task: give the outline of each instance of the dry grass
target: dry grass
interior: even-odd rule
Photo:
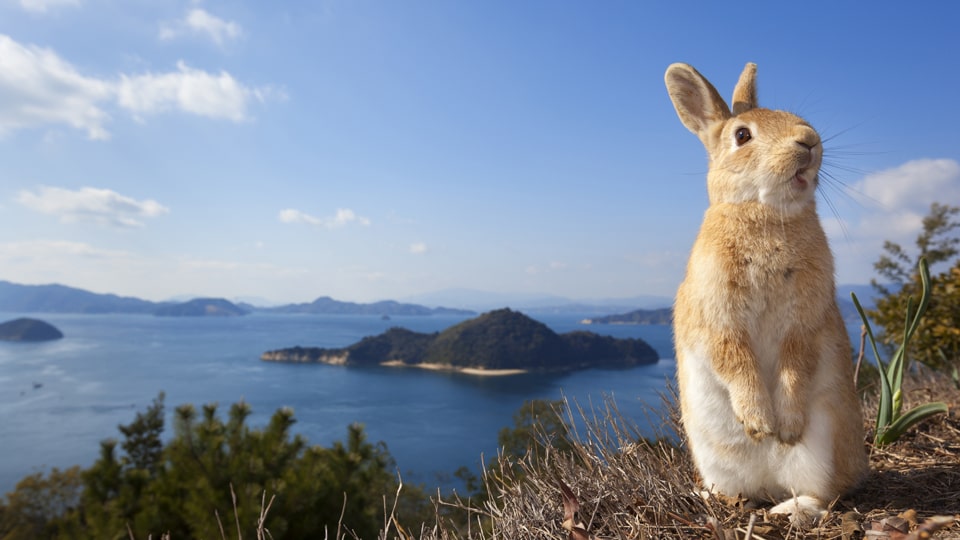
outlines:
[[[539,458],[528,456],[517,461],[501,457],[483,478],[490,499],[480,507],[461,500],[437,501],[439,511],[450,508],[471,513],[470,526],[455,527],[441,517],[432,528],[418,531],[420,540],[449,539],[491,540],[540,539],[595,539],[700,538],[719,540],[738,539],[842,539],[875,538],[881,539],[960,538],[960,392],[946,379],[911,380],[906,393],[905,407],[936,399],[950,404],[951,412],[926,421],[891,446],[871,452],[871,474],[861,490],[833,504],[827,517],[814,529],[797,529],[781,516],[768,516],[764,508],[746,509],[738,500],[705,500],[697,495],[697,476],[684,448],[664,443],[641,443],[633,423],[619,416],[612,402],[599,412],[576,410],[566,414],[584,417],[587,427],[574,435],[574,453],[549,453]],[[866,403],[864,421],[869,431],[867,441],[872,440],[874,403]],[[385,531],[381,538],[415,538],[396,525],[397,537]],[[678,426],[675,410],[662,423],[669,430]]]

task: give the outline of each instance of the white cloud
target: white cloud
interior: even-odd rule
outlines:
[[[176,71],[132,75],[120,74],[114,79],[98,78],[85,76],[50,49],[21,44],[0,33],[0,135],[22,129],[60,125],[67,125],[85,132],[90,139],[108,139],[110,135],[104,125],[110,120],[109,107],[118,107],[131,113],[139,119],[142,115],[178,111],[205,117],[240,122],[249,119],[249,109],[252,103],[287,99],[284,91],[269,86],[253,87],[244,84],[225,71],[213,73],[191,67],[182,61],[178,62]]]
[[[925,211],[933,201],[960,201],[960,163],[950,159],[922,159],[907,162],[897,167],[869,175],[852,187],[891,210],[899,210],[904,209]]]
[[[251,100],[264,101],[264,92],[246,87],[223,70],[217,75],[191,68],[181,61],[177,63],[178,71],[158,74],[151,73],[133,76],[122,75],[118,87],[118,101],[120,106],[137,114],[145,113],[153,114],[170,110],[178,110],[212,118],[226,119],[238,122],[247,119],[247,109]]]
[[[79,0],[19,0],[19,4],[24,10],[36,13],[45,13],[52,9],[62,6],[79,6],[80,2]]]
[[[43,186],[36,193],[22,189],[17,198],[18,203],[41,213],[58,216],[63,223],[87,222],[110,226],[125,228],[140,227],[144,225],[140,218],[151,218],[166,214],[170,210],[154,200],[139,201],[107,189],[101,189],[86,187],[73,191],[67,189]]]
[[[409,248],[409,253],[416,255],[427,254],[428,248],[426,244],[422,242],[418,242],[410,245]]]
[[[330,226],[337,227],[341,227],[347,224],[354,222],[364,226],[370,225],[370,220],[364,217],[356,215],[351,209],[338,209],[334,217],[329,222]]]
[[[188,11],[183,19],[170,24],[165,24],[161,26],[159,37],[163,40],[174,39],[186,33],[198,34],[208,38],[219,46],[224,46],[227,41],[238,39],[243,33],[241,26],[235,22],[222,19],[200,8],[195,8]]]
[[[71,65],[63,60],[53,50],[32,46],[24,46],[5,35],[0,34],[0,134],[16,130],[50,124],[66,124],[77,129],[84,130],[91,139],[105,139],[110,136],[103,126],[110,116],[102,109],[101,104],[111,98],[113,91],[110,83],[82,75]]]
[[[912,240],[920,232],[923,217],[927,216],[932,202],[948,202],[954,204],[960,200],[960,163],[950,159],[922,159],[907,162],[897,167],[871,174],[852,186],[852,190],[861,194],[878,204],[880,208],[864,208],[849,229],[853,234],[864,237],[888,239],[899,242]]]
[[[960,163],[950,159],[920,159],[907,162],[899,166],[868,175],[850,187],[853,196],[867,199],[866,203],[843,213],[838,220],[825,212],[822,222],[830,238],[837,261],[838,281],[842,283],[864,283],[874,277],[873,263],[880,256],[884,241],[889,240],[898,243],[909,251],[915,244],[916,238],[922,229],[922,220],[928,213],[933,202],[956,204],[960,199]]]
[[[298,210],[292,209],[284,209],[279,213],[278,218],[282,223],[303,223],[313,225],[321,225],[322,221],[318,218],[313,217]]]
[[[295,209],[284,209],[279,213],[278,218],[282,223],[299,223],[322,227],[329,229],[341,228],[349,224],[354,223],[365,226],[370,225],[370,220],[362,216],[357,215],[352,209],[338,209],[334,215],[323,218],[319,218],[305,213]]]

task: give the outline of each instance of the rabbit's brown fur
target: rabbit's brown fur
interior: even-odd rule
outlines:
[[[790,113],[757,107],[754,64],[747,64],[736,86],[732,113],[712,85],[689,65],[673,64],[664,77],[680,120],[704,142],[710,161],[707,184],[710,203],[691,254],[685,278],[678,291],[674,319],[682,418],[692,453],[705,485],[710,491],[756,499],[789,499],[772,509],[802,520],[818,516],[826,502],[858,485],[866,470],[861,414],[854,387],[851,348],[835,298],[833,258],[816,211],[815,192],[823,150],[819,135],[806,121]]]

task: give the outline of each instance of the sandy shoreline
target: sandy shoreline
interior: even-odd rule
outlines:
[[[394,360],[380,363],[380,365],[388,367],[407,367],[425,369],[439,371],[447,371],[479,376],[503,376],[523,374],[528,373],[528,370],[518,369],[494,369],[472,368],[461,368],[449,365],[428,363],[408,364],[398,360]]]

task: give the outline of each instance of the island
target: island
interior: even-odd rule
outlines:
[[[18,318],[0,324],[0,340],[5,341],[28,342],[39,342],[56,340],[64,337],[63,333],[58,329],[52,325],[44,321],[30,318]]]
[[[413,367],[460,372],[479,375],[503,375],[532,372],[555,373],[591,368],[624,368],[656,363],[659,359],[655,350],[641,339],[619,339],[584,331],[577,331],[558,334],[544,324],[518,312],[506,308],[493,311],[455,325],[441,332],[427,334],[396,327],[376,336],[369,336],[346,348],[336,349],[297,346],[263,353],[260,360],[271,362],[332,364],[330,365]]]
[[[158,309],[153,313],[157,316],[186,317],[227,317],[248,315],[248,311],[224,299],[214,298],[198,298],[182,303],[164,306]]]
[[[662,309],[648,310],[640,309],[627,313],[594,318],[583,319],[580,324],[628,324],[651,325],[667,325],[672,324],[672,308],[660,308]]]
[[[338,301],[328,296],[322,296],[309,303],[292,304],[262,309],[264,311],[275,313],[358,315],[378,315],[382,317],[401,316],[456,315],[475,315],[474,311],[440,307],[431,308],[414,304],[402,303],[390,300],[367,303],[359,303]]]
[[[0,280],[0,311],[27,313],[79,313],[88,314],[125,313],[148,314],[153,312],[160,304],[130,297],[123,297],[112,294],[101,294],[56,284],[46,285],[23,285]]]
[[[370,303],[342,302],[326,296],[320,297],[309,303],[291,304],[273,307],[260,307],[241,302],[234,304],[222,299],[199,299],[188,302],[154,302],[131,297],[123,297],[112,294],[101,294],[57,284],[41,285],[26,285],[0,280],[0,312],[39,313],[68,313],[101,314],[109,313],[158,314],[162,316],[221,316],[226,314],[217,306],[229,304],[234,307],[227,309],[240,316],[240,312],[325,314],[342,315],[413,316],[448,315],[477,315],[473,311],[440,307],[430,307],[387,300]],[[207,306],[212,306],[208,312]]]

